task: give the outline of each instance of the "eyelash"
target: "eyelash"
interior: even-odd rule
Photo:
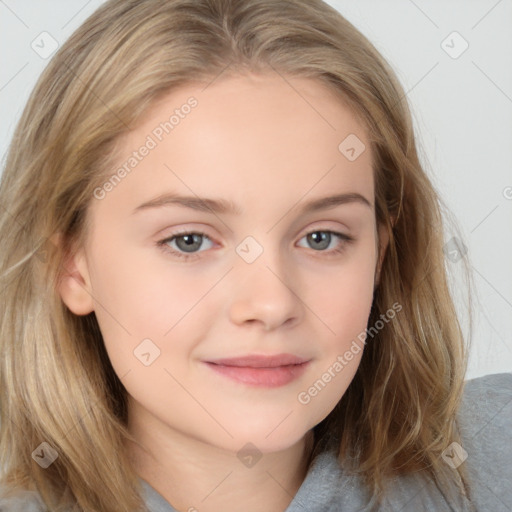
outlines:
[[[183,231],[172,234],[171,236],[157,242],[157,244],[163,251],[186,261],[197,259],[201,251],[194,253],[187,254],[170,248],[167,244],[177,238],[187,235],[198,235],[207,238],[208,240],[212,240],[206,233],[198,231]],[[302,238],[314,233],[329,233],[336,236],[345,242],[336,248],[329,251],[323,250],[313,252],[324,253],[330,255],[326,257],[334,257],[344,252],[347,245],[355,241],[355,239],[347,235],[331,230],[315,229],[305,234]]]

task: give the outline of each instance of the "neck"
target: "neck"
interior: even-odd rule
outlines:
[[[139,443],[129,442],[127,448],[138,475],[149,484],[177,510],[212,512],[220,510],[224,512],[237,512],[242,508],[247,512],[254,512],[264,510],[285,511],[303,482],[307,473],[309,460],[313,443],[313,430],[309,431],[299,442],[278,452],[266,453],[255,463],[250,459],[238,458],[236,452],[225,450],[189,436],[142,414],[139,410],[136,415],[129,415],[129,430]]]

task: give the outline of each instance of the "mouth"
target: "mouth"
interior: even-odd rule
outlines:
[[[310,361],[290,354],[281,354],[272,356],[256,355],[251,355],[227,359],[221,359],[203,362],[216,373],[242,384],[257,387],[277,387],[285,385],[300,377],[309,365]]]

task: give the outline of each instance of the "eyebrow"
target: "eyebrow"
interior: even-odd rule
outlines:
[[[185,196],[172,193],[168,193],[157,197],[146,202],[136,207],[132,213],[134,214],[141,211],[168,206],[176,205],[199,211],[220,214],[235,214],[239,215],[243,212],[237,205],[230,201],[222,199],[202,198],[195,196]],[[363,195],[353,192],[338,194],[317,199],[312,200],[304,204],[300,210],[303,214],[315,212],[321,210],[334,208],[339,205],[350,204],[362,204],[372,209],[373,205]]]

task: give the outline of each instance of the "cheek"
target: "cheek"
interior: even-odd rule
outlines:
[[[185,313],[185,307],[197,300],[205,287],[205,279],[197,272],[183,271],[185,267],[175,263],[167,264],[164,254],[155,259],[154,254],[160,250],[154,246],[136,250],[121,239],[104,236],[95,241],[94,267],[91,276],[94,297],[97,301],[98,308],[105,319],[105,323],[116,322],[138,336],[145,336],[144,329],[151,329],[162,334]]]
[[[329,415],[343,396],[351,383],[358,368],[363,352],[362,348],[350,351],[352,359],[348,362],[345,357],[345,351],[336,351],[322,361],[322,365],[312,372],[312,376],[299,391],[296,396],[298,411],[306,420],[306,428],[310,429],[319,423]]]
[[[349,253],[338,265],[327,268],[322,276],[309,285],[308,300],[317,307],[317,311],[321,311],[322,318],[335,334],[332,338],[336,338],[338,346],[353,336],[359,334],[366,326],[374,296],[375,248],[371,243],[365,243]]]
[[[325,418],[333,409],[345,393],[358,369],[365,348],[365,335],[373,299],[373,273],[369,279],[367,270],[361,269],[361,273],[353,272],[345,274],[340,272],[339,279],[333,279],[328,293],[318,296],[317,301],[322,320],[327,327],[318,332],[324,333],[317,338],[319,343],[318,359],[312,368],[309,379],[300,390],[296,398],[303,415],[308,419],[308,427],[311,428]]]
[[[299,395],[298,400],[315,418],[326,415],[337,403],[350,384],[359,366],[365,346],[365,334],[373,300],[374,288],[375,248],[369,243],[347,260],[345,265],[340,265],[338,272],[329,271],[328,279],[323,280],[323,288],[316,286],[311,288],[308,297],[310,304],[315,304],[320,317],[325,327],[320,338],[321,348],[319,363],[313,370],[313,378],[303,390],[303,400]]]
[[[134,353],[142,342],[149,339],[157,347],[152,349],[160,354],[154,365],[159,366],[167,360],[174,360],[173,355],[189,351],[207,323],[205,307],[201,307],[202,300],[208,293],[217,279],[212,272],[206,274],[181,264],[166,262],[165,256],[155,261],[149,258],[146,251],[122,250],[122,243],[109,243],[98,240],[95,246],[103,248],[94,255],[95,264],[91,276],[96,315],[107,351],[114,367],[121,374],[141,364]],[[146,341],[146,346],[151,350],[152,344]]]

